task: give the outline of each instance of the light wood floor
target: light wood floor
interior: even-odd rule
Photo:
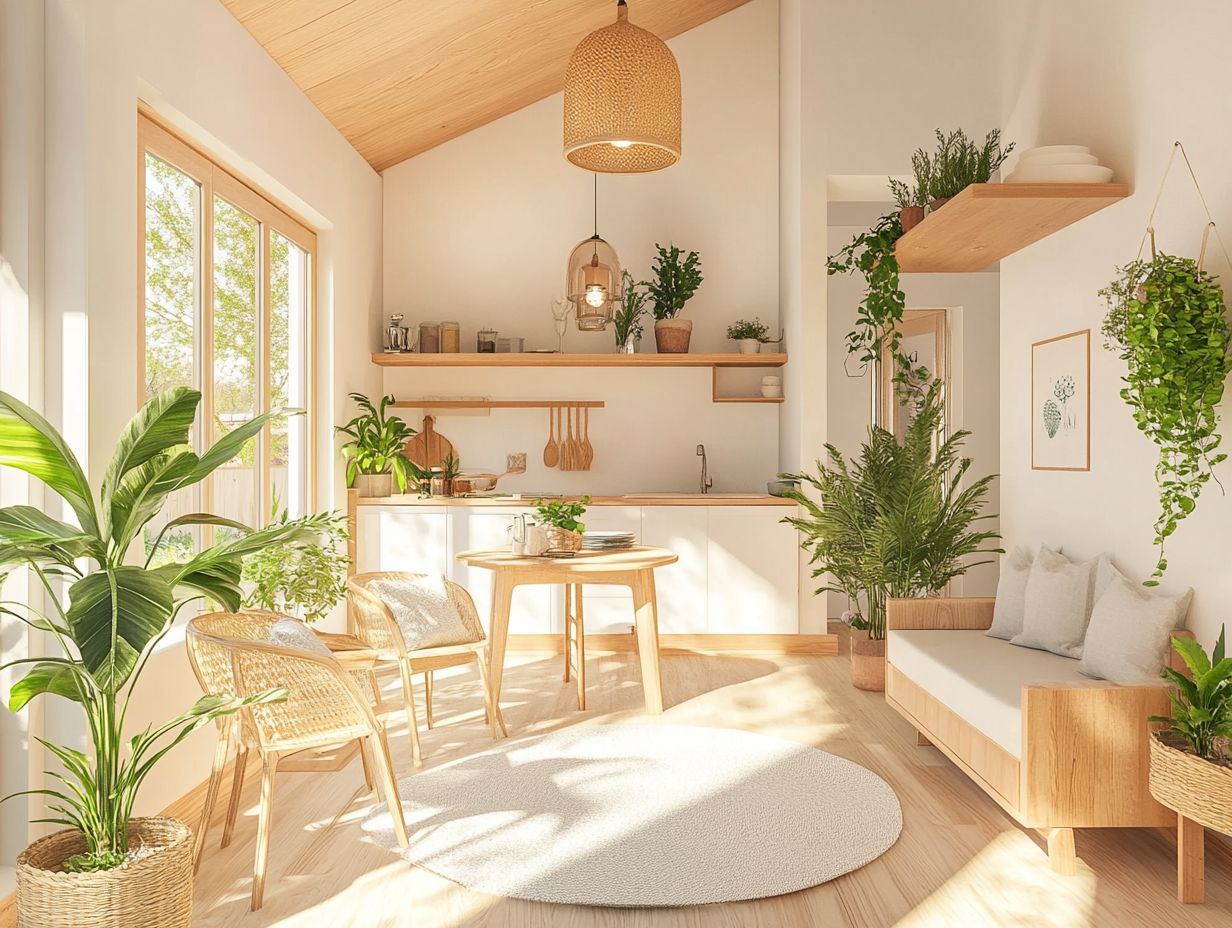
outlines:
[[[1182,907],[1174,898],[1174,847],[1163,831],[1079,831],[1080,874],[1067,879],[1052,874],[1038,838],[1019,829],[933,747],[916,747],[913,731],[876,696],[851,688],[847,657],[811,657],[667,655],[663,663],[668,722],[741,728],[804,742],[858,762],[884,777],[900,796],[905,822],[902,838],[885,856],[853,874],[801,893],[757,902],[685,909],[629,910],[557,906],[484,896],[410,866],[363,840],[357,824],[369,805],[357,759],[340,773],[280,773],[276,791],[270,870],[263,911],[248,913],[257,791],[250,782],[233,846],[220,851],[214,831],[196,884],[196,926],[278,926],[282,928],[360,928],[470,926],[489,928],[711,928],[791,926],[909,926],[1053,928],[1072,926],[1224,926],[1232,925],[1232,869],[1224,857],[1208,853],[1207,905]],[[561,682],[559,657],[511,653],[502,702],[513,736],[600,721],[644,720],[634,654],[590,656],[588,713],[577,713],[574,685]],[[489,745],[474,671],[437,679],[437,728],[423,734],[426,765],[441,763]],[[393,754],[403,776],[411,770],[408,738],[400,724],[393,737]]]

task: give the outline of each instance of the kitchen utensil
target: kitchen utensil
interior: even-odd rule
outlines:
[[[550,435],[544,450],[543,461],[546,467],[556,467],[560,457],[560,447],[556,439],[558,410],[554,407],[549,407],[549,421]]]
[[[562,459],[561,470],[575,470],[577,461],[575,440],[573,436],[573,411],[571,407],[564,407],[564,415],[567,434],[562,447]]]
[[[781,385],[775,385],[763,384],[760,389],[761,395],[765,398],[777,398],[783,396],[783,389]]]
[[[1099,165],[1071,164],[1037,164],[1030,162],[1019,166],[1004,182],[1009,183],[1109,183],[1114,173],[1111,168]]]
[[[1090,154],[1090,147],[1081,145],[1050,145],[1032,148],[1020,153],[1019,160],[1030,159],[1043,156],[1058,155]]]
[[[1018,159],[1017,166],[1053,164],[1099,164],[1097,156],[1087,153],[1058,153],[1042,152],[1037,154],[1025,153]]]
[[[446,458],[454,454],[454,448],[448,440],[435,430],[435,417],[427,414],[424,418],[421,431],[406,442],[405,456],[422,469],[442,468]]]
[[[589,440],[588,432],[589,420],[589,408],[584,408],[582,412],[583,418],[583,436],[581,448],[582,470],[590,470],[594,457],[594,450]]]

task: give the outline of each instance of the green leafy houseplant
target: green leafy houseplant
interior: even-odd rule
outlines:
[[[243,559],[242,580],[251,586],[243,605],[297,616],[311,624],[326,616],[346,596],[346,576],[350,561],[345,549],[349,534],[346,515],[330,513],[320,516],[321,524],[315,543],[295,545],[271,545],[249,554]],[[285,508],[279,510],[275,502],[270,526],[292,524]]]
[[[682,250],[673,244],[669,249],[656,243],[657,256],[652,267],[653,279],[645,284],[652,304],[655,319],[660,321],[676,318],[696,292],[703,280],[700,270],[700,260],[697,251],[691,251],[682,259]]]
[[[1149,261],[1137,260],[1118,270],[1118,277],[1099,292],[1109,307],[1102,327],[1106,347],[1117,352],[1128,368],[1120,394],[1132,411],[1137,427],[1159,448],[1155,474],[1159,490],[1160,512],[1154,524],[1154,542],[1158,551],[1156,569],[1144,585],[1155,586],[1166,570],[1165,543],[1185,517],[1193,512],[1202,489],[1214,476],[1214,468],[1227,458],[1219,452],[1218,409],[1227,376],[1232,370],[1232,333],[1228,324],[1223,293],[1217,281],[1190,259],[1160,253]]]
[[[560,500],[549,500],[537,499],[535,503],[537,520],[541,524],[550,525],[567,532],[581,533],[586,529],[581,519],[584,515],[592,497],[586,496],[575,502]]]
[[[784,520],[800,530],[802,547],[810,552],[814,578],[833,578],[816,592],[834,591],[846,594],[860,613],[855,627],[866,630],[870,639],[884,639],[886,599],[930,595],[983,561],[969,562],[970,556],[1000,552],[984,545],[1000,537],[996,532],[975,530],[972,524],[994,516],[981,514],[993,476],[984,476],[965,485],[972,462],[960,453],[969,432],[960,429],[942,440],[940,433],[945,403],[940,382],[933,381],[921,396],[901,444],[891,432],[873,425],[857,459],[848,463],[836,447],[827,444],[828,465],[818,462],[816,474],[802,473],[783,476],[809,484],[817,494],[817,501],[797,489],[784,493],[802,506],[806,514]]]
[[[960,129],[944,134],[938,127],[935,131],[937,147],[931,155],[919,148],[912,159],[919,189],[925,191],[933,204],[951,198],[973,183],[987,183],[1014,149],[1014,142],[1002,148],[999,129],[989,131],[980,147]]]
[[[769,327],[758,318],[751,320],[738,320],[727,327],[726,333],[729,340],[755,340],[759,342],[765,342],[769,336]]]
[[[395,401],[392,395],[383,396],[376,406],[362,393],[350,393],[350,397],[360,407],[361,413],[344,425],[336,427],[337,432],[349,436],[351,440],[343,445],[341,452],[347,463],[346,476],[348,487],[355,486],[356,476],[392,474],[399,493],[405,493],[409,484],[417,486],[426,477],[404,454],[404,445],[417,432],[398,417],[386,415],[387,407]]]
[[[644,327],[642,320],[647,311],[646,305],[649,295],[645,288],[645,284],[635,282],[631,274],[626,270],[622,270],[623,295],[619,304],[616,308],[613,320],[617,347],[632,350],[643,335]]]
[[[1151,716],[1150,721],[1166,724],[1164,734],[1184,741],[1195,756],[1214,762],[1232,765],[1232,658],[1225,657],[1225,629],[1222,628],[1210,658],[1194,639],[1173,637],[1172,644],[1189,669],[1192,679],[1168,666],[1164,668],[1162,675],[1177,688],[1169,694],[1173,710],[1171,716]]]
[[[0,616],[21,621],[53,637],[64,656],[27,658],[4,666],[30,665],[27,674],[11,688],[8,707],[16,713],[37,696],[51,694],[80,704],[88,723],[93,755],[38,739],[64,765],[64,772],[50,772],[58,787],[24,792],[50,796],[48,822],[81,831],[88,850],[65,861],[67,871],[82,872],[114,868],[128,859],[128,826],[141,784],[162,757],[197,729],[246,705],[285,698],[285,691],[270,691],[248,699],[209,694],[163,725],[142,730],[125,741],[125,719],[138,679],[152,652],[185,606],[207,598],[235,611],[242,604],[241,563],[245,556],[272,546],[314,543],[323,525],[322,516],[293,520],[255,531],[239,523],[206,513],[192,513],[169,520],[157,535],[143,562],[127,563],[127,554],[173,493],[196,484],[236,457],[276,414],[265,414],[238,426],[199,457],[190,447],[190,435],[200,399],[199,392],[179,387],[153,397],[123,430],[96,499],[79,463],[61,435],[35,411],[8,394],[0,393],[0,463],[34,476],[70,506],[77,524],[64,523],[28,505],[0,508],[0,570],[23,564],[40,580],[53,613],[47,616],[18,601],[0,603]],[[228,540],[175,561],[154,566],[162,542],[176,529],[196,524],[229,528]],[[68,587],[66,598],[55,580]]]

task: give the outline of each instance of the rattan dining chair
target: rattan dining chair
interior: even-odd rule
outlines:
[[[413,761],[416,767],[422,766],[422,754],[412,679],[413,673],[425,673],[425,696],[428,726],[432,729],[432,673],[436,670],[476,662],[481,676],[486,718],[494,741],[498,738],[497,726],[507,737],[508,731],[502,713],[493,697],[490,684],[487,645],[473,600],[464,587],[447,579],[442,580],[450,602],[467,624],[478,630],[476,640],[460,641],[437,647],[410,648],[391,607],[372,587],[378,581],[413,582],[430,578],[428,574],[401,572],[368,572],[354,575],[348,580],[348,614],[352,632],[367,647],[376,651],[378,661],[397,664],[401,677],[408,726],[411,737]]]
[[[233,739],[237,744],[235,775],[223,843],[231,840],[248,751],[256,748],[262,762],[262,780],[251,909],[261,908],[267,867],[275,774],[281,758],[301,751],[359,741],[369,787],[379,801],[371,772],[375,771],[391,815],[395,834],[404,849],[409,842],[385,730],[356,679],[333,656],[268,642],[271,625],[283,617],[269,613],[213,613],[196,617],[187,624],[189,656],[204,690],[247,697],[271,690],[286,689],[287,700],[246,707],[220,734],[197,842],[201,847]]]

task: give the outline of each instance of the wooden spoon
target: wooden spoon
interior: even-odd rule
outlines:
[[[584,408],[583,413],[582,440],[581,453],[583,470],[590,470],[594,457],[594,450],[589,440],[588,432],[589,422],[589,408]]]
[[[575,470],[577,466],[576,443],[573,432],[573,411],[571,407],[564,408],[567,438],[563,441],[563,459],[562,470]]]
[[[549,426],[550,432],[549,439],[544,449],[543,458],[544,465],[549,468],[556,467],[560,457],[560,451],[556,436],[556,418],[558,410],[554,407],[549,407]]]

